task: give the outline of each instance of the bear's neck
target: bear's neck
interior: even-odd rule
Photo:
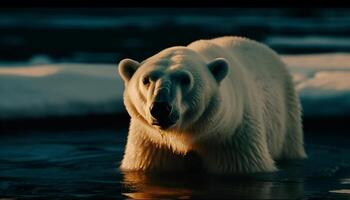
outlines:
[[[243,109],[244,105],[238,105],[242,103],[237,99],[235,97],[233,102],[225,102],[229,98],[224,97],[222,92],[218,90],[218,93],[212,96],[208,104],[207,108],[191,129],[190,132],[192,132],[195,137],[200,136],[196,140],[208,139],[212,137],[225,137],[229,136],[234,133],[236,129],[239,125],[242,119],[243,111],[238,111]],[[236,95],[232,93],[230,95]]]

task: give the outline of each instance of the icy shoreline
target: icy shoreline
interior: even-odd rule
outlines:
[[[116,64],[90,64],[57,63],[53,64],[40,64],[24,65],[16,64],[10,65],[0,64],[0,120],[8,120],[20,118],[35,118],[94,115],[99,114],[117,114],[126,113],[122,101],[123,85],[122,81],[116,72]],[[334,54],[287,55],[282,56],[283,61],[286,63],[294,78],[297,90],[300,96],[304,113],[304,117],[337,117],[350,116],[346,111],[350,109],[350,54],[344,53],[338,53]]]

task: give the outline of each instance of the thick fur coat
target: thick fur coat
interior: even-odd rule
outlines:
[[[275,161],[282,159],[301,159],[306,157],[303,145],[303,138],[300,103],[294,88],[292,79],[284,64],[273,50],[262,44],[252,40],[240,37],[222,37],[209,40],[198,40],[186,46],[177,46],[166,49],[140,63],[130,59],[124,59],[119,64],[119,72],[125,83],[124,102],[127,110],[131,117],[129,132],[125,152],[121,165],[122,170],[164,171],[185,170],[192,168],[200,168],[211,173],[240,173],[271,172],[276,170]],[[166,102],[169,110],[166,114],[160,109],[162,115],[154,117],[157,112],[152,112],[152,108],[157,101]],[[163,118],[167,118],[165,128],[158,124]]]

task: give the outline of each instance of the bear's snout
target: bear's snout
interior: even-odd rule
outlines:
[[[171,106],[169,103],[165,102],[155,102],[151,105],[150,110],[151,114],[154,118],[158,120],[168,117],[171,112],[172,107]]]
[[[174,124],[176,121],[173,120],[171,116],[172,106],[167,102],[162,102],[164,101],[159,102],[157,101],[153,103],[150,108],[150,112],[152,116],[155,120],[153,120],[152,124],[155,125],[159,126],[162,128],[167,128]]]

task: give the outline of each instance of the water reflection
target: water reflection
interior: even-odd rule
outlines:
[[[303,197],[304,191],[303,182],[292,177],[284,177],[279,173],[253,175],[249,176],[230,176],[218,175],[196,174],[177,173],[171,174],[147,174],[140,172],[123,172],[123,195],[129,198],[136,199],[207,199],[232,199],[236,198],[243,199],[294,199]]]
[[[340,184],[341,182],[340,188],[342,189],[334,189],[329,191],[329,192],[334,193],[347,195],[350,195],[350,189],[348,185],[349,183],[350,185],[350,178],[342,178],[344,179],[340,179]],[[347,196],[349,197],[350,197],[350,196]]]
[[[186,187],[186,184],[191,184],[192,179],[186,179],[189,181],[182,182],[185,180],[176,180],[181,182],[172,181],[174,177],[157,174],[156,175],[141,173],[143,172],[128,172],[123,174],[123,184],[126,189],[130,191],[124,192],[123,195],[135,199],[150,199],[171,198],[186,199],[190,198],[193,194],[194,188],[192,187]]]

